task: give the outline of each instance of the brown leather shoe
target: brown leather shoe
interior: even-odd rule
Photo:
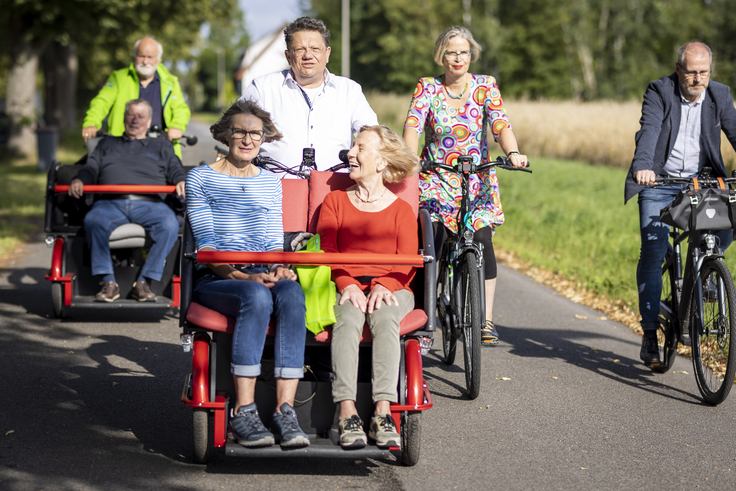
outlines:
[[[156,302],[156,295],[152,292],[148,283],[144,281],[138,281],[133,284],[133,288],[131,293],[133,298],[141,302]]]
[[[120,291],[119,287],[117,283],[113,281],[109,281],[107,282],[103,281],[99,283],[102,287],[101,291],[95,295],[95,302],[112,302],[120,297]]]

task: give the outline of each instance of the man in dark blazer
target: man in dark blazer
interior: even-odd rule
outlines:
[[[720,149],[721,129],[736,150],[736,111],[728,86],[710,81],[712,58],[710,48],[701,42],[690,42],[679,48],[675,74],[650,83],[644,96],[640,129],[636,134],[636,150],[625,184],[625,201],[638,194],[642,245],[637,272],[641,325],[644,332],[640,356],[647,366],[661,365],[657,343],[658,315],[662,284],[661,268],[667,248],[669,227],[659,220],[660,210],[673,201],[681,191],[681,185],[649,187],[654,184],[656,178],[668,176],[688,177],[697,175],[703,167],[711,167],[715,176],[726,177],[726,171]],[[733,239],[731,230],[718,233],[724,251]]]

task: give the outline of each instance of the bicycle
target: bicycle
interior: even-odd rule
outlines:
[[[679,342],[692,347],[692,361],[698,387],[705,402],[716,406],[726,399],[732,387],[736,370],[736,341],[733,330],[736,323],[736,291],[731,273],[723,260],[723,255],[713,230],[682,231],[673,225],[669,233],[671,239],[662,268],[662,289],[659,314],[661,338],[659,344],[661,364],[652,367],[653,371],[663,373],[672,367]],[[701,177],[697,178],[697,185],[702,188],[717,187],[727,184],[736,183],[736,177],[720,179],[710,177],[710,168],[704,168]],[[691,190],[694,185],[693,178],[659,178],[654,185],[687,184]],[[687,239],[688,248],[685,264],[683,269],[681,243]]]
[[[448,237],[442,252],[438,251],[437,306],[437,316],[443,337],[443,362],[451,366],[455,360],[457,340],[462,337],[463,341],[466,386],[469,399],[475,399],[479,396],[481,371],[480,362],[481,328],[485,318],[485,281],[483,257],[483,245],[474,240],[474,232],[463,219],[469,211],[470,201],[469,181],[471,174],[477,174],[493,167],[509,170],[517,170],[532,173],[530,169],[513,167],[507,157],[497,157],[497,160],[478,165],[473,162],[472,156],[464,155],[458,158],[456,167],[430,161],[422,160],[422,172],[427,172],[439,168],[461,176],[462,201],[457,217],[458,229],[457,235],[448,231]],[[461,274],[455,276],[456,271]]]

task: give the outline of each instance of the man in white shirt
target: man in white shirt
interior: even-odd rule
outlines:
[[[378,125],[376,115],[368,103],[359,84],[347,78],[331,74],[326,68],[331,50],[329,46],[330,32],[322,21],[307,17],[301,17],[286,27],[284,31],[287,48],[285,53],[290,69],[257,78],[252,81],[241,98],[255,101],[260,107],[269,112],[278,129],[285,136],[282,140],[262,144],[261,153],[289,167],[297,166],[302,162],[303,148],[312,148],[315,152],[315,161],[319,170],[325,170],[339,163],[338,151],[350,149],[353,139],[363,125]]]

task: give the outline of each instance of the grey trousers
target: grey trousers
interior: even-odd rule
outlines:
[[[393,292],[399,302],[399,306],[393,305],[389,306],[382,302],[381,307],[370,314],[364,314],[349,301],[339,306],[341,296],[338,292],[335,308],[336,323],[333,328],[331,345],[333,378],[332,392],[334,402],[356,400],[359,344],[364,325],[367,321],[373,337],[372,352],[372,397],[374,402],[383,401],[398,402],[397,389],[400,361],[400,350],[399,327],[401,319],[414,309],[414,296],[408,289]]]

